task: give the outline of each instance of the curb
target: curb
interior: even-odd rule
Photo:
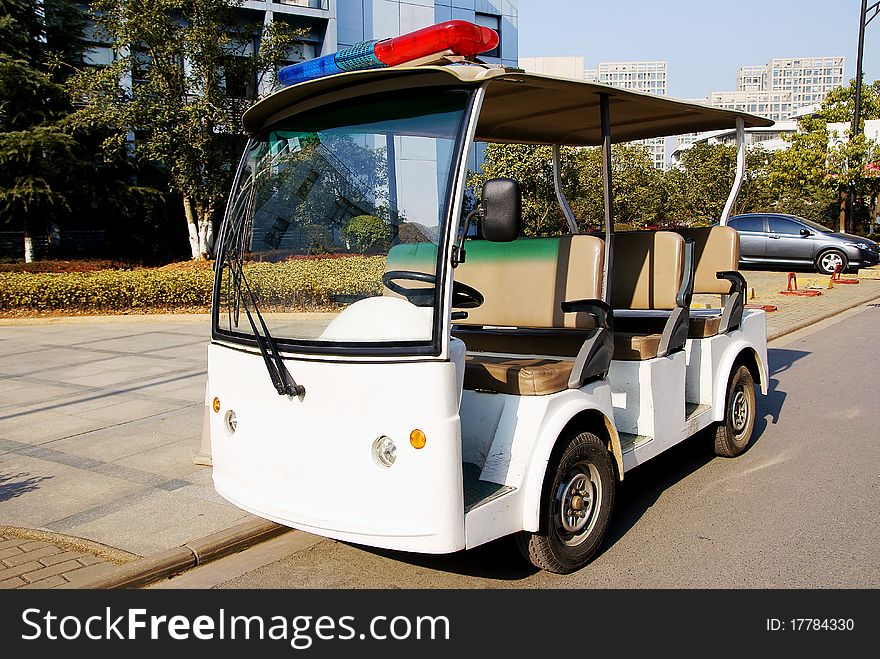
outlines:
[[[850,310],[856,307],[864,305],[876,300],[880,299],[880,295],[876,295],[862,299],[848,304],[823,315],[819,315],[811,319],[785,327],[768,334],[767,339],[768,343],[783,336],[787,335],[833,317]]]
[[[292,530],[288,527],[259,518],[255,519],[186,543],[182,546],[167,550],[115,568],[109,572],[91,581],[67,587],[81,589],[111,589],[138,588],[243,550]]]

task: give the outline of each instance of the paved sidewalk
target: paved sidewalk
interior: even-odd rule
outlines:
[[[152,316],[69,322],[17,323],[0,327],[0,524],[41,529],[85,538],[141,556],[166,550],[245,521],[251,517],[224,501],[213,489],[210,469],[193,464],[192,457],[200,442],[206,373],[205,355],[209,331],[208,315],[183,317]]]
[[[118,565],[133,561],[137,557],[118,550],[80,539],[36,530],[0,527],[0,589],[54,588],[63,586],[75,588],[107,573]]]
[[[253,518],[227,503],[213,490],[210,468],[193,465],[192,458],[200,443],[205,383],[205,354],[209,333],[208,315],[0,320],[0,587],[74,587],[127,560],[173,550],[197,538],[224,531]],[[743,272],[756,297],[747,302],[778,305],[778,311],[768,314],[768,334],[772,338],[880,296],[880,269],[873,269],[856,285],[838,285],[815,298],[779,296],[787,281],[786,272]],[[71,535],[122,551],[115,555],[103,554],[94,545],[70,546]],[[799,282],[820,279],[817,275],[798,273]],[[64,535],[34,537],[40,531]]]
[[[754,291],[754,297],[746,301],[752,304],[768,304],[777,306],[777,311],[767,313],[768,338],[771,339],[807,325],[856,305],[880,297],[880,266],[860,271],[858,275],[844,275],[848,278],[859,278],[859,284],[835,284],[832,289],[821,289],[821,295],[814,297],[788,296],[780,294],[787,289],[788,273],[750,270],[742,271],[750,291]],[[805,289],[812,283],[826,285],[830,278],[813,273],[797,272],[798,288]],[[709,302],[718,307],[718,297],[695,296],[695,302]]]

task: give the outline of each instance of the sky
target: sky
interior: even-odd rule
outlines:
[[[857,0],[633,0],[519,0],[519,57],[583,55],[585,68],[593,68],[600,61],[666,60],[668,64],[668,95],[681,98],[704,98],[712,91],[735,90],[737,68],[744,65],[760,65],[776,57],[844,56],[847,79],[855,76],[860,4]],[[880,78],[880,19],[879,15],[866,27],[863,68],[867,83]]]

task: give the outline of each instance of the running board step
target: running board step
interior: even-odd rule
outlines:
[[[480,480],[482,469],[477,465],[470,463],[463,463],[464,513],[468,512],[491,501],[516,490],[516,488],[491,482]]]
[[[689,420],[709,410],[711,406],[707,404],[703,404],[687,402],[685,404],[686,420]]]
[[[644,444],[653,441],[653,437],[620,432],[619,437],[621,444],[621,452],[626,453],[634,450]]]

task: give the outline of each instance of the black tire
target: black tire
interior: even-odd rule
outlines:
[[[840,264],[840,273],[845,272],[848,268],[848,258],[844,253],[836,249],[826,249],[817,256],[816,263],[816,268],[820,273],[827,274],[833,274],[837,265]]]
[[[724,457],[735,457],[745,451],[749,446],[754,428],[756,416],[756,398],[754,380],[748,368],[743,365],[738,365],[731,374],[726,392],[724,421],[716,426],[714,445],[716,455]]]
[[[525,557],[540,569],[559,574],[571,573],[585,566],[600,548],[609,522],[615,497],[616,477],[612,456],[602,441],[593,433],[581,432],[570,439],[558,457],[549,463],[541,503],[541,529],[538,533],[520,532],[517,536],[518,546]]]

